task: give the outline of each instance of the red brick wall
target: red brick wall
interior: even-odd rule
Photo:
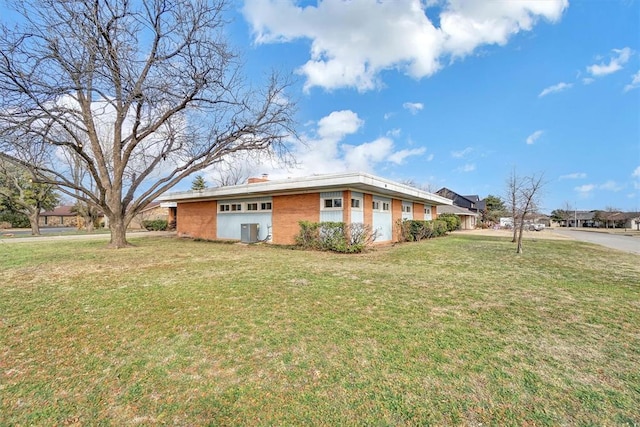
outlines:
[[[373,200],[373,196],[370,194],[364,194],[363,197],[363,219],[365,224],[368,224],[373,225],[373,210],[372,206]]]
[[[437,219],[438,214],[437,213],[437,206],[433,205],[432,204],[431,209],[432,218],[433,220]]]
[[[312,193],[310,194],[290,195],[273,197],[272,216],[272,241],[276,244],[295,244],[295,237],[299,231],[299,221],[303,220],[315,222],[319,222],[320,218],[320,193]]]
[[[401,233],[399,228],[398,223],[402,218],[402,201],[397,199],[392,199],[391,207],[392,219],[392,241],[399,241],[398,237]]]
[[[351,223],[351,202],[352,194],[350,190],[344,190],[343,193],[343,221],[346,225]]]
[[[217,201],[203,201],[201,202],[179,203],[177,210],[177,232],[179,236],[187,236],[204,239],[215,240],[217,237],[216,219],[217,215]]]
[[[413,203],[413,219],[416,220],[424,220],[424,204],[418,203]]]

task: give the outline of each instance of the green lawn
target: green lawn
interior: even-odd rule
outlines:
[[[117,251],[107,249],[102,241],[0,244],[0,425],[470,425],[640,425],[640,257],[582,243],[559,240],[528,240],[520,257],[508,239],[455,235],[435,240],[380,249],[361,255],[306,252],[268,246],[227,244],[160,238],[130,239],[137,247]]]

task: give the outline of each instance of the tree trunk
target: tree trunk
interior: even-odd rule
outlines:
[[[31,229],[31,234],[34,235],[40,235],[39,222],[39,212],[29,213],[28,218],[30,223]]]
[[[109,218],[111,237],[110,244],[109,246],[115,249],[123,248],[129,246],[130,246],[126,239],[126,233],[127,225],[123,218],[119,217],[112,217]]]
[[[519,227],[519,230],[517,242],[517,251],[515,251],[519,254],[523,253],[522,246],[522,241],[524,224],[524,220],[522,220]]]
[[[84,217],[84,226],[85,230],[89,233],[94,231],[94,220],[91,215],[88,215]]]

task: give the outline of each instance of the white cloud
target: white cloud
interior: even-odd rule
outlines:
[[[434,154],[432,153],[428,155],[426,159],[429,162],[433,160],[434,158]]]
[[[473,151],[473,148],[469,147],[466,147],[465,149],[457,151],[453,151],[451,152],[451,156],[454,158],[461,158],[469,154]]]
[[[596,80],[593,78],[586,77],[588,78],[583,78],[582,81],[584,85],[588,85],[594,82]]]
[[[560,180],[573,179],[585,179],[587,176],[587,174],[582,172],[576,172],[578,173],[573,173],[560,176],[559,178]]]
[[[414,115],[424,108],[424,105],[421,103],[406,102],[404,103],[403,104],[403,108],[409,110],[410,113]]]
[[[574,188],[575,191],[578,192],[581,197],[588,197],[596,187],[594,184],[586,184]]]
[[[637,73],[632,76],[632,82],[624,87],[624,91],[626,92],[637,88],[640,87],[640,69]]]
[[[345,143],[346,137],[356,134],[366,123],[354,112],[350,110],[333,111],[318,121],[315,129],[310,129],[300,137],[300,142],[291,142],[291,152],[297,163],[288,170],[281,165],[274,165],[269,168],[268,162],[261,162],[259,173],[268,173],[271,179],[278,179],[296,176],[357,171],[375,173],[376,168],[387,165],[402,165],[408,158],[422,155],[426,152],[426,148],[422,147],[407,149],[397,149],[393,138],[400,135],[400,129],[391,130],[387,134],[372,141],[365,141],[361,143]]]
[[[640,190],[640,166],[639,166],[631,173],[632,178],[636,178],[635,179],[633,183],[634,188]]]
[[[539,130],[537,130],[527,137],[526,142],[526,144],[530,145],[534,144],[536,140],[540,138],[544,132],[545,131]]]
[[[356,146],[343,144],[342,148],[344,151],[344,161],[346,170],[356,171],[371,172],[374,165],[388,159],[393,153],[393,140],[383,137],[370,142],[363,143]]]
[[[357,114],[349,110],[343,110],[341,111],[335,111],[323,118],[318,123],[318,128],[317,133],[321,138],[340,139],[349,134],[355,133],[364,123],[361,119],[358,118]]]
[[[550,86],[542,90],[538,97],[543,97],[550,94],[555,93],[561,92],[570,88],[574,85],[570,83],[568,83],[562,82],[555,85]]]
[[[598,77],[607,75],[615,72],[621,70],[626,63],[629,59],[633,51],[628,47],[621,49],[612,49],[613,55],[608,63],[594,64],[586,67],[588,72],[593,76]]]
[[[387,131],[387,136],[394,137],[396,138],[400,136],[402,132],[401,129],[397,128]]]
[[[387,159],[389,161],[398,165],[402,164],[407,157],[420,155],[425,153],[426,149],[427,148],[421,147],[422,148],[408,149],[401,150],[391,154]]]
[[[474,171],[476,169],[476,165],[472,163],[469,163],[455,169],[456,172],[461,172],[465,173]]]
[[[305,90],[317,86],[330,90],[343,87],[352,87],[364,92],[381,86],[379,74],[382,70],[395,69],[414,78],[428,77],[442,68],[442,62],[470,55],[481,45],[505,45],[511,36],[522,31],[530,31],[540,18],[557,22],[568,5],[568,0],[490,2],[459,0],[438,1],[439,27],[435,26],[426,13],[426,8],[434,4],[418,0],[388,1],[354,0],[325,0],[314,5],[299,6],[292,0],[246,0],[243,10],[244,16],[251,26],[256,43],[284,43],[299,39],[311,39],[310,59],[297,70],[306,77]]]
[[[608,191],[617,192],[623,189],[624,187],[612,180],[609,180],[604,183],[598,186],[599,189]]]

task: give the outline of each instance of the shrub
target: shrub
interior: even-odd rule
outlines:
[[[168,220],[157,219],[155,220],[146,220],[142,222],[143,227],[148,230],[151,231],[166,231],[168,226]]]
[[[25,215],[20,213],[14,212],[4,211],[6,212],[0,212],[0,222],[5,222],[10,223],[10,228],[30,228],[30,223],[28,217]]]
[[[319,222],[299,221],[300,231],[295,239],[297,245],[305,249],[324,250],[332,251],[342,253],[359,253],[365,250],[376,238],[376,233],[372,232],[372,226],[358,223],[352,224],[346,224],[342,222]]]
[[[447,222],[442,220],[400,220],[398,223],[400,231],[399,240],[407,242],[416,241],[442,236],[448,232]]]
[[[438,216],[438,220],[441,220],[446,222],[448,231],[453,231],[459,229],[461,225],[461,221],[460,217],[454,214],[450,213],[445,213]]]

